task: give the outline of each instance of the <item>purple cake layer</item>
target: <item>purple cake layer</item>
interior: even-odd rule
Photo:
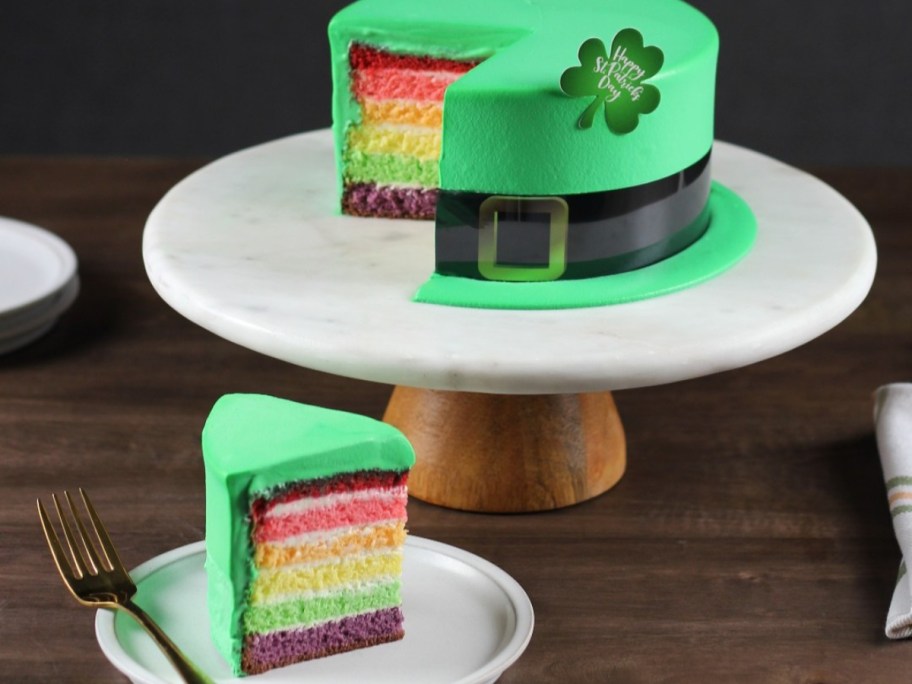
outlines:
[[[403,637],[403,616],[399,608],[391,608],[365,614],[349,617],[307,628],[284,630],[263,634],[249,635],[245,638],[242,659],[242,668],[246,674],[257,674],[276,667],[397,640]]]
[[[434,219],[438,191],[434,188],[427,189],[421,188],[378,185],[374,183],[353,183],[345,186],[342,201],[343,212],[352,215],[391,218]]]

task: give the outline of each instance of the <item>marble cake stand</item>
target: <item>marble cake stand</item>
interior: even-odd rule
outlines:
[[[626,461],[624,433],[610,391],[674,382],[747,365],[793,349],[837,325],[861,303],[872,284],[877,253],[868,223],[848,201],[812,176],[749,150],[722,143],[714,146],[714,177],[747,199],[758,219],[758,237],[753,251],[730,271],[699,286],[674,294],[622,305],[562,311],[490,311],[412,303],[411,296],[433,269],[433,224],[403,220],[354,219],[333,214],[336,203],[332,137],[326,130],[289,137],[230,155],[198,171],[174,187],[154,209],[145,228],[143,254],[150,281],[163,299],[181,314],[219,336],[256,351],[301,366],[350,377],[397,385],[384,418],[404,431],[416,447],[418,461],[410,479],[411,494],[443,506],[480,511],[534,511],[570,505],[606,491],[622,477]]]

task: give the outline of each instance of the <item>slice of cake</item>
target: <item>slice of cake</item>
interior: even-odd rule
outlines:
[[[342,206],[344,212],[351,215],[396,218],[433,219],[439,183],[438,162],[440,157],[443,102],[446,88],[478,62],[398,54],[354,42],[349,49],[350,95],[360,108],[361,120],[347,129],[343,151],[345,167]]]
[[[324,409],[261,395],[234,394],[222,397],[213,407],[201,436],[206,474],[206,528],[208,603],[213,641],[237,675],[253,674],[301,661],[397,640],[403,637],[400,584],[406,516],[408,470],[414,462],[414,452],[405,437],[390,425],[362,416]]]

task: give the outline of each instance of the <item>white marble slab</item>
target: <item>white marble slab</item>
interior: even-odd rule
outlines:
[[[153,211],[145,229],[143,251],[150,282],[167,303],[195,323],[235,343],[297,365],[361,379],[428,388],[513,394],[597,391],[662,384],[744,366],[791,350],[837,325],[861,303],[872,285],[877,253],[869,225],[848,201],[814,177],[757,153],[720,142],[714,148],[714,177],[747,199],[759,219],[758,239],[751,254],[724,275],[691,289],[663,297],[617,306],[558,311],[499,311],[466,309],[414,303],[409,299],[433,269],[433,222],[363,219],[334,215],[336,200],[330,132],[317,130],[245,150],[206,166],[174,187]]]

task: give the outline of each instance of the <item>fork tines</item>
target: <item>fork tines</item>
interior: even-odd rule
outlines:
[[[40,499],[37,502],[40,520],[53,557],[58,568],[65,580],[70,578],[81,579],[86,575],[96,575],[101,571],[112,571],[116,565],[120,563],[113,545],[85,491],[81,487],[79,491],[85,509],[88,514],[94,535],[90,534],[68,491],[63,492],[70,515],[66,515],[56,494],[52,494],[52,498],[59,522],[65,538],[69,554],[64,551],[58,536]],[[68,517],[74,521],[77,529],[75,534]]]

